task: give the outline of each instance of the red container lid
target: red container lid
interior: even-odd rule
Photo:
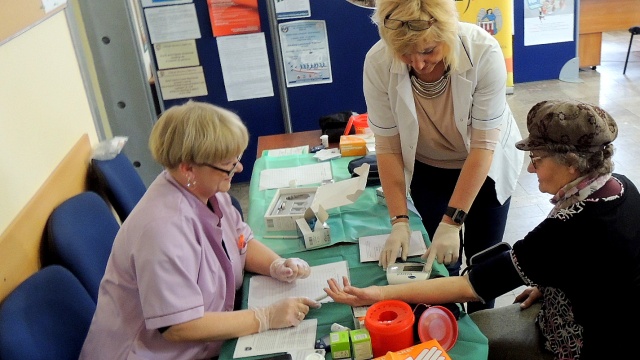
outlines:
[[[456,343],[458,335],[458,325],[455,317],[449,309],[441,306],[431,306],[423,312],[418,321],[418,334],[421,342],[425,342],[434,339],[448,352]]]
[[[408,328],[412,328],[415,320],[414,314],[409,304],[399,300],[385,300],[376,303],[369,307],[366,313],[365,320],[365,326],[369,332],[378,334],[382,333],[389,334],[400,332]]]

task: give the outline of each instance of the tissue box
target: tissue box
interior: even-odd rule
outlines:
[[[353,356],[353,360],[364,360],[373,358],[372,345],[370,335],[367,329],[358,329],[349,331],[352,349]]]
[[[349,331],[341,331],[337,332],[330,332],[330,346],[331,352],[333,359],[351,359],[351,349],[350,342]]]
[[[314,188],[288,188],[278,189],[264,216],[267,231],[277,231],[298,230],[297,220],[306,218],[306,223],[313,223],[313,217],[317,217],[319,209],[323,207],[323,211],[340,206],[352,204],[364,191],[369,171],[369,164],[364,164],[353,171],[359,171],[359,176],[341,181],[324,185]],[[305,228],[300,231],[313,232],[317,229],[310,226],[309,230]],[[326,221],[328,215],[321,214],[321,224]]]

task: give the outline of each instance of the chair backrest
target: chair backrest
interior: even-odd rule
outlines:
[[[99,187],[106,195],[121,221],[124,221],[144,194],[146,190],[146,186],[128,157],[121,151],[115,158],[108,160],[102,160],[92,159],[92,169],[95,175]]]
[[[115,158],[108,160],[102,160],[92,159],[92,170],[96,180],[98,191],[105,194],[122,222],[126,219],[146,191],[146,187],[142,179],[136,171],[128,157],[121,151]],[[240,203],[237,198],[231,195],[232,203],[239,211],[244,221],[244,215]]]
[[[92,298],[97,301],[99,285],[104,273],[115,237],[119,229],[119,225],[111,210],[107,204],[97,193],[86,191],[68,199],[53,210],[47,222],[46,228],[47,236],[46,240],[48,253],[51,257],[51,262],[60,264],[69,269],[80,281],[87,290]]]
[[[66,269],[58,265],[53,265],[42,268],[32,275],[11,292],[0,306],[0,359],[5,360],[29,359],[34,360],[77,360],[92,320],[96,305],[78,279]]]

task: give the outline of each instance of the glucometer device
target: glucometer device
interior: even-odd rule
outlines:
[[[408,283],[414,281],[425,280],[429,278],[430,274],[430,269],[425,269],[425,264],[416,262],[407,262],[405,263],[394,263],[387,268],[386,274],[387,280],[390,285]]]

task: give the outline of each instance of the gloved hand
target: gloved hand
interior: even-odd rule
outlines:
[[[260,324],[259,333],[271,329],[277,329],[299,325],[309,311],[310,307],[319,309],[322,305],[318,302],[306,297],[289,297],[281,300],[269,306],[261,308],[252,308]]]
[[[270,268],[270,276],[278,280],[285,282],[291,282],[298,278],[307,278],[310,274],[310,268],[307,262],[298,258],[290,258],[286,259],[282,258],[278,258],[271,263]]]
[[[459,257],[460,239],[460,227],[455,225],[450,224],[441,221],[435,232],[431,245],[421,257],[426,260],[425,269],[432,269],[434,260],[447,265],[457,262]]]
[[[399,249],[402,248],[402,252],[401,257],[403,261],[407,259],[409,248],[409,242],[411,230],[408,222],[397,222],[392,225],[392,229],[390,234],[385,243],[385,245],[380,254],[379,263],[380,266],[385,269],[396,261]]]

